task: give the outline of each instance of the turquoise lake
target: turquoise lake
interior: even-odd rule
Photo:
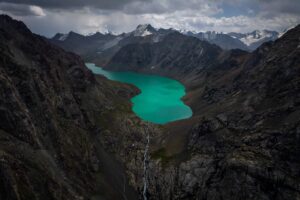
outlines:
[[[168,78],[160,76],[152,75],[148,75],[139,73],[131,72],[116,72],[104,70],[94,64],[90,63],[86,63],[86,66],[95,74],[100,74],[106,77],[111,80],[127,83],[133,84],[141,90],[140,94],[132,98],[131,100],[133,104],[133,111],[143,120],[158,124],[163,124],[174,121],[188,118],[192,116],[192,111],[190,107],[184,104],[181,99],[185,94],[185,87],[179,82],[173,79]]]

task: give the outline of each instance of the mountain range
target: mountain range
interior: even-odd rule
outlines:
[[[0,164],[0,200],[37,200],[140,199],[169,199],[180,200],[197,199],[220,200],[225,199],[288,200],[300,198],[300,148],[299,144],[300,140],[300,24],[277,39],[264,43],[251,52],[239,49],[225,49],[208,41],[208,37],[215,40],[218,34],[211,33],[203,39],[178,32],[172,29],[155,29],[149,25],[140,25],[133,32],[117,35],[97,33],[86,37],[71,31],[68,35],[58,34],[53,39],[48,39],[31,32],[23,22],[17,21],[6,15],[0,15]],[[84,62],[94,62],[108,70],[131,71],[167,76],[182,82],[186,88],[186,95],[182,100],[193,109],[193,117],[163,125],[158,125],[144,122],[133,113],[130,98],[140,93],[139,89],[132,85],[111,81],[102,76],[95,75],[85,66]],[[264,31],[241,35],[230,33],[230,37],[237,40],[251,41],[246,44],[254,44],[261,38],[272,36],[273,32]],[[144,158],[148,151],[147,170],[148,177],[145,174]]]
[[[102,34],[98,32],[87,36],[80,35],[73,32],[67,34],[63,34],[59,33],[52,38],[53,42],[57,42],[59,44],[68,46],[69,45],[76,40],[94,40],[94,42],[101,40],[102,42],[99,42],[99,49],[101,49],[101,45],[105,45],[105,48],[111,47],[118,44],[117,43],[121,40],[129,36],[139,37],[143,37],[152,35],[153,39],[153,42],[157,41],[162,36],[172,32],[179,32],[185,35],[192,36],[202,40],[208,41],[210,43],[215,44],[226,50],[235,49],[239,49],[249,51],[253,51],[263,43],[277,39],[280,35],[277,31],[261,30],[263,31],[256,30],[252,32],[248,33],[233,33],[235,32],[227,33],[219,33],[214,31],[200,32],[195,32],[183,30],[167,29],[160,28],[160,29],[153,28],[150,24],[145,24],[143,25],[139,25],[136,29],[131,32],[118,35],[114,35],[110,33],[106,34]],[[103,39],[110,44],[107,46],[103,43]],[[110,43],[114,38],[119,38],[112,43]]]
[[[272,31],[254,31],[251,33],[244,34],[236,33],[230,33],[228,34],[212,32],[198,33],[194,33],[190,31],[179,31],[172,29],[155,29],[149,24],[144,25],[140,25],[134,30],[128,33],[124,33],[119,35],[97,33],[85,36],[72,32],[67,33],[69,34],[57,34],[52,38],[48,40],[54,44],[59,46],[68,51],[71,51],[83,57],[87,61],[96,63],[102,66],[107,65],[115,55],[123,50],[127,45],[144,44],[151,44],[154,46],[161,42],[166,38],[170,37],[174,39],[173,33],[175,34],[183,36],[176,39],[192,38],[190,37],[219,46],[221,49],[226,50],[239,49],[245,51],[252,51],[265,42],[273,41],[279,37],[279,33]],[[189,51],[188,46],[185,46],[183,51]],[[178,42],[174,40],[173,42]]]

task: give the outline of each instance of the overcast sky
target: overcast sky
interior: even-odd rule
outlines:
[[[139,24],[149,23],[156,27],[182,29],[198,31],[203,31],[212,30],[226,32],[236,31],[237,32],[246,32],[258,29],[265,29],[281,31],[294,26],[300,23],[300,0],[0,0],[0,13],[5,13],[10,15],[25,22],[33,32],[47,36],[53,36],[56,32],[66,33],[72,30],[84,34],[92,33],[97,31],[104,32],[108,30],[119,33],[131,31]]]

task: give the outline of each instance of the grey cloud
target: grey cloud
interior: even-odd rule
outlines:
[[[191,10],[194,12],[202,12],[203,14],[212,15],[221,12],[220,6],[221,0],[212,0],[210,1],[204,0],[154,0],[150,0],[146,2],[140,1],[133,2],[128,4],[124,6],[124,12],[128,14],[158,14],[167,13],[186,10]]]
[[[130,14],[149,14],[153,13],[157,14],[166,13],[184,10],[188,9],[192,10],[196,12],[202,12],[209,15],[219,13],[222,11],[222,4],[228,4],[231,6],[243,6],[256,5],[262,12],[269,13],[269,15],[276,15],[275,11],[276,12],[300,15],[300,0],[0,0],[0,1],[10,3],[32,5],[36,5],[46,9],[56,9],[60,10],[71,9],[81,9],[84,7],[88,7],[95,10],[97,9],[104,10],[116,10]]]
[[[300,1],[298,0],[261,0],[257,0],[261,7],[261,10],[264,12],[268,11],[269,12],[274,14],[275,16],[277,12],[278,13],[291,14],[300,15]]]
[[[3,2],[19,4],[35,5],[40,6],[43,8],[62,9],[70,9],[86,7],[92,7],[102,9],[119,9],[123,7],[125,5],[132,2],[137,1],[137,0],[85,0],[0,0]],[[145,0],[138,0],[141,1],[147,1]]]
[[[22,5],[0,2],[0,11],[3,11],[1,12],[12,14],[16,16],[44,16],[45,14],[42,8],[38,7],[39,6],[25,5],[22,4]]]
[[[232,6],[239,5],[246,6],[253,5],[257,5],[258,9],[262,12],[269,13],[270,17],[272,14],[276,15],[275,11],[276,12],[300,15],[300,0],[0,0],[0,2],[5,2],[10,3],[32,5],[36,5],[46,9],[57,9],[61,10],[70,9],[81,9],[84,7],[89,7],[93,9],[108,10],[116,10],[130,14],[143,14],[156,13],[156,14],[173,12],[188,9],[193,10],[196,12],[203,12],[206,14],[212,14],[217,13],[222,11],[222,4],[229,4]]]
[[[135,14],[158,13],[162,13],[178,11],[186,9],[198,10],[200,13],[206,9],[212,8],[217,11],[219,3],[224,0],[209,0],[211,1],[203,0],[0,0],[0,1],[4,2],[17,4],[36,5],[46,9],[56,9],[60,10],[71,9],[81,9],[84,7],[89,7],[93,9],[110,10],[118,10],[124,12],[128,14]]]

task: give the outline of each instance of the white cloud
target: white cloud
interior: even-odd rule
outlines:
[[[29,9],[34,15],[39,16],[45,16],[45,14],[42,8],[37,6],[32,5],[28,7],[30,8]]]
[[[39,6],[20,4],[16,4],[10,3],[0,2],[0,11],[3,13],[9,14],[17,16],[36,16],[40,17],[41,16],[45,16],[44,10],[40,7]]]

